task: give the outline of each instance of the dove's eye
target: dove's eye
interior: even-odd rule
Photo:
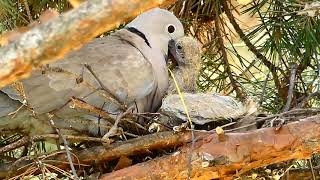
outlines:
[[[169,25],[167,28],[167,30],[169,33],[173,33],[175,31],[175,27],[173,25]]]
[[[177,49],[181,50],[182,48],[182,46],[181,45],[177,45]]]

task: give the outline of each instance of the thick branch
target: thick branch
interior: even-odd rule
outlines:
[[[118,158],[122,156],[127,156],[139,154],[146,154],[153,150],[179,146],[186,143],[191,142],[192,138],[191,133],[187,132],[175,133],[177,132],[162,132],[160,133],[152,134],[122,142],[111,144],[109,147],[101,146],[94,147],[77,152],[72,152],[78,159],[74,159],[73,163],[77,165],[79,159],[82,164],[93,164],[98,161],[104,161],[113,160]],[[66,162],[66,155],[60,153],[54,156],[41,161],[44,163],[48,163],[64,169],[68,168],[68,163],[60,163],[62,162]],[[14,163],[10,163],[4,164],[0,164],[0,178],[6,177],[9,171]],[[17,170],[15,171],[17,174],[25,171],[26,170],[25,166],[33,161],[27,160],[23,160],[16,164],[15,166]],[[196,133],[197,137],[202,136],[206,136],[210,133]],[[68,136],[65,137],[68,138]]]
[[[154,7],[160,6],[165,6],[173,3],[177,0],[156,0],[152,1],[138,0],[90,0],[82,4],[77,8],[57,17],[53,18],[52,20],[37,26],[20,36],[20,38],[0,49],[0,88],[11,83],[18,79],[27,77],[30,73],[33,67],[51,62],[64,57],[66,53],[72,50],[80,48],[83,44],[89,41],[98,35],[102,33],[115,28],[133,18],[142,12]]]
[[[205,179],[228,177],[233,177],[237,171],[240,174],[254,168],[260,167],[275,163],[292,159],[301,159],[310,157],[312,153],[318,152],[320,148],[320,114],[303,120],[285,125],[278,131],[273,128],[267,128],[245,133],[225,133],[225,141],[221,142],[217,135],[207,132],[195,132],[196,141],[195,147],[192,151],[192,161],[193,177],[205,177]],[[182,179],[186,178],[188,163],[188,159],[191,152],[190,143],[192,139],[191,132],[163,132],[144,136],[124,142],[115,143],[106,147],[102,146],[94,147],[77,152],[72,153],[80,160],[80,164],[92,165],[96,162],[109,161],[123,156],[142,155],[154,150],[162,149],[184,145],[181,150],[171,156],[167,156],[126,168],[104,176],[105,179],[110,179],[128,176],[131,176],[136,179],[155,177],[162,177],[159,179],[165,179],[171,177],[176,177]],[[58,154],[42,160],[43,163],[51,164],[64,169],[68,168],[67,163],[60,162],[66,162],[66,158],[65,154]],[[9,168],[13,165],[11,163],[0,165],[0,177],[6,176]],[[16,173],[22,172],[26,169],[22,167],[31,162],[24,160],[19,162],[16,166],[18,169]],[[73,164],[78,164],[77,159],[73,159]]]
[[[198,140],[195,147],[192,151],[193,162],[192,163],[192,178],[197,179],[232,178],[236,173],[241,174],[251,169],[293,159],[300,159],[309,158],[311,154],[319,151],[320,147],[320,116],[314,116],[300,121],[288,124],[284,126],[278,131],[273,128],[268,128],[246,133],[240,133],[226,134],[226,141],[220,142],[217,135],[213,134],[204,139]],[[115,172],[103,175],[102,179],[119,179],[127,177],[131,179],[147,179],[157,177],[160,179],[174,178],[175,179],[186,179],[187,171],[188,159],[191,150],[190,146],[184,146],[178,153],[135,165]]]

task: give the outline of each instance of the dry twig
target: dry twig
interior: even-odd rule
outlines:
[[[74,177],[76,180],[80,179],[79,178],[73,164],[73,161],[71,157],[71,153],[69,149],[68,142],[67,142],[65,137],[64,137],[60,131],[55,125],[54,121],[50,118],[48,119],[50,119],[50,123],[51,125],[55,130],[59,136],[62,140],[63,141],[67,156],[68,161]]]
[[[134,106],[129,107],[125,112],[124,112],[118,115],[114,124],[111,128],[102,138],[102,139],[106,140],[110,138],[108,137],[115,135],[117,131],[118,127],[118,125],[120,122],[120,120],[128,114],[131,113],[131,112],[134,108]]]
[[[297,65],[295,64],[294,63],[291,67],[291,71],[290,75],[289,86],[288,90],[287,101],[283,111],[285,112],[289,110],[290,108],[293,96],[293,92],[295,83],[297,68]]]
[[[55,134],[46,134],[42,135],[37,135],[30,137],[24,137],[12,143],[0,148],[0,154],[2,154],[18,148],[23,146],[33,141],[34,142],[41,141],[49,139],[58,139],[60,138],[59,135]],[[65,135],[64,134],[65,139],[81,142],[85,141],[90,142],[111,143],[109,142],[111,141],[107,141],[100,138],[84,136]]]

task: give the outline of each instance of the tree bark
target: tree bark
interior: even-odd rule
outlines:
[[[113,29],[137,16],[139,14],[151,8],[159,6],[166,6],[175,2],[177,0],[155,0],[151,1],[139,0],[91,0],[85,2],[78,7],[60,16],[55,17],[50,20],[31,29],[23,34],[17,39],[0,49],[0,88],[5,86],[13,82],[18,79],[25,78],[31,73],[32,68],[42,64],[49,63],[59,59],[63,58],[65,54],[72,50],[78,49],[85,43],[102,33]]]
[[[225,141],[221,142],[216,134],[212,134],[196,142],[195,149],[192,151],[190,145],[186,145],[178,152],[171,155],[151,160],[147,162],[134,165],[108,174],[104,174],[100,179],[121,179],[125,178],[134,179],[150,179],[154,178],[163,179],[187,179],[188,161],[189,156],[192,156],[192,173],[191,178],[196,179],[210,179],[221,178],[230,179],[235,176],[239,175],[252,169],[265,166],[271,164],[294,159],[302,159],[309,158],[314,153],[318,152],[320,148],[320,116],[318,115],[296,122],[285,125],[277,131],[273,128],[267,128],[245,133],[235,133],[225,134]]]

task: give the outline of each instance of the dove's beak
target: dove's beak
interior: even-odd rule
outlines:
[[[172,60],[171,61],[174,66],[179,66],[180,64],[181,61],[182,63],[182,60],[178,53],[176,46],[176,41],[172,39],[171,39],[168,44],[168,60]]]

